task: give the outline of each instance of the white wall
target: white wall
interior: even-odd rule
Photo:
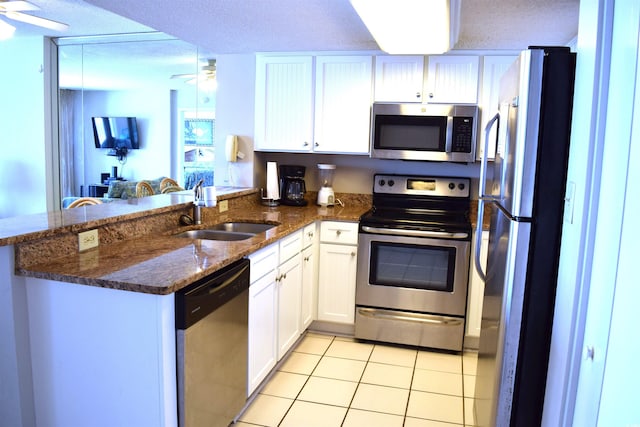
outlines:
[[[222,55],[217,58],[217,77],[218,85],[216,99],[216,125],[214,182],[216,186],[231,186],[254,187],[253,172],[254,100],[255,96],[255,55]],[[238,135],[238,149],[245,154],[245,158],[235,163],[226,162],[224,147],[227,135]]]
[[[0,399],[0,424],[4,426],[23,427],[35,426],[30,346],[29,341],[27,298],[24,277],[18,277],[13,274],[15,264],[13,246],[1,246],[0,251]]]
[[[47,211],[46,196],[47,192],[45,130],[44,79],[46,74],[42,71],[44,52],[44,40],[40,37],[32,38],[16,38],[0,42],[0,135],[0,148],[2,152],[0,159],[0,218]]]

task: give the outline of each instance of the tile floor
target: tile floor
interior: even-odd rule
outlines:
[[[280,366],[236,423],[236,427],[268,426],[297,427],[450,427],[473,426],[472,411],[472,400],[475,382],[476,354],[472,352],[461,355],[426,351],[405,347],[358,342],[353,339],[313,333],[308,333]]]

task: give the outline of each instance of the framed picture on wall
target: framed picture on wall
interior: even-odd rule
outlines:
[[[183,136],[185,145],[200,145],[213,146],[214,140],[215,123],[214,119],[192,118],[185,118],[184,121]]]

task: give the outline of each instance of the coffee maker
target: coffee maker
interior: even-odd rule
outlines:
[[[304,178],[306,168],[304,166],[296,165],[279,165],[280,187],[280,203],[284,205],[297,206],[306,206],[307,202],[304,198],[306,188]]]

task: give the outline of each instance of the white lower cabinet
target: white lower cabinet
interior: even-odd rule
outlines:
[[[296,341],[302,332],[300,328],[301,305],[302,273],[301,255],[298,253],[292,258],[284,262],[278,269],[277,283],[278,289],[278,360],[281,359]]]
[[[251,267],[251,282],[249,290],[248,379],[248,395],[252,394],[277,363],[277,342],[278,300],[276,277],[278,262],[278,244],[275,243],[250,255]]]
[[[276,364],[277,360],[276,335],[277,319],[277,292],[275,270],[250,285],[249,316],[248,394],[250,395],[268,374]]]
[[[468,297],[467,312],[466,335],[470,337],[475,337],[479,338],[480,334],[482,315],[482,310],[484,294],[484,283],[478,274],[475,268],[475,262],[474,258],[476,249],[475,232],[474,233],[474,239],[472,245],[471,262],[469,272],[469,284]],[[481,264],[486,273],[487,254],[489,235],[489,231],[483,231],[482,235],[480,251],[480,258]]]
[[[302,248],[302,231],[297,231],[279,241],[279,265],[276,279],[278,290],[278,336],[277,341],[279,361],[296,341],[302,332],[300,318],[301,314],[302,272],[301,256],[300,252]]]
[[[355,302],[355,291],[357,256],[357,244],[358,224],[349,222],[323,221],[321,225],[319,259],[318,288],[318,320],[349,324],[354,324]]]
[[[305,227],[303,231],[302,268],[302,285],[301,308],[301,331],[305,331],[317,316],[317,286],[318,264],[318,240],[316,228],[316,222]]]

